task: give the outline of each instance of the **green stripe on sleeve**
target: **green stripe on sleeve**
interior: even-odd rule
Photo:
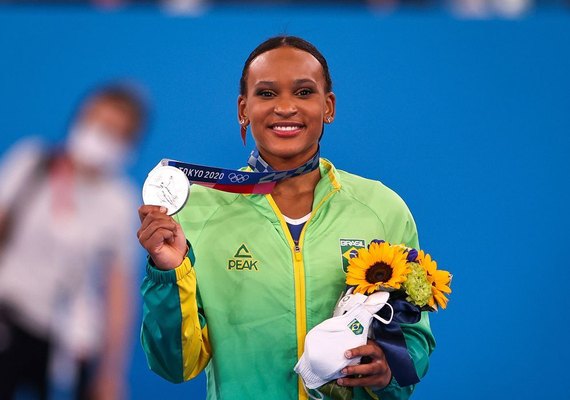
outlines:
[[[183,382],[183,366],[181,333],[182,318],[180,310],[180,301],[178,287],[176,283],[176,274],[175,270],[161,271],[148,264],[147,269],[147,275],[140,286],[143,297],[143,314],[141,332],[141,341],[143,349],[146,355],[149,368],[162,377],[174,383]]]

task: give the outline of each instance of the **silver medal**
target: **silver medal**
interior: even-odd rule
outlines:
[[[148,175],[144,183],[142,193],[143,201],[145,205],[149,205],[164,206],[167,210],[167,215],[173,215],[182,209],[188,198],[190,189],[188,179],[184,173],[180,169],[170,166],[165,166],[161,165],[154,168]]]

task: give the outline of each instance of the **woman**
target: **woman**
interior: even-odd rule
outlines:
[[[151,369],[167,379],[178,382],[193,378],[206,367],[209,399],[287,399],[307,399],[302,383],[292,369],[302,354],[306,332],[329,316],[346,282],[341,251],[343,244],[358,248],[376,237],[418,248],[415,224],[405,204],[394,192],[379,183],[336,170],[329,161],[321,158],[318,168],[300,176],[280,181],[270,195],[239,195],[193,186],[188,204],[173,220],[162,207],[144,206],[139,209],[142,224],[138,234],[140,242],[150,255],[146,278],[142,287],[145,305],[141,340]],[[238,117],[243,131],[249,126],[260,154],[249,165],[253,169],[266,165],[275,170],[295,169],[317,155],[324,125],[333,122],[335,114],[335,98],[326,60],[310,43],[295,37],[277,37],[265,41],[252,52],[244,66],[238,100]],[[371,362],[346,368],[347,377],[339,379],[339,385],[354,386],[354,399],[409,397],[414,387],[400,387],[392,377],[381,348],[371,340],[367,344],[347,352],[347,358],[366,356]],[[423,315],[419,323],[404,327],[408,348],[420,378],[427,372],[428,358],[434,346],[427,315]]]

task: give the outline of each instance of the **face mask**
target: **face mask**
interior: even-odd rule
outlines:
[[[90,168],[106,173],[111,173],[119,171],[124,165],[129,157],[129,149],[127,145],[114,138],[112,134],[106,132],[104,128],[97,124],[78,124],[72,130],[68,142],[68,150],[75,161]]]
[[[384,323],[390,323],[392,316],[388,321],[374,314],[385,306],[392,307],[386,303],[389,297],[389,293],[379,292],[369,296],[358,294],[352,294],[348,292],[339,302],[335,310],[335,316],[324,321],[310,330],[305,339],[305,351],[294,369],[302,378],[307,389],[315,389],[344,375],[340,372],[346,366],[358,364],[361,358],[346,359],[345,354],[347,350],[363,345],[367,343],[369,328],[374,317]]]
[[[354,288],[352,286],[338,301],[333,313],[333,317],[344,315],[348,311],[358,304],[362,304],[371,314],[376,314],[385,305],[392,308],[390,304],[386,304],[389,298],[389,293],[381,291],[372,294],[368,296],[358,293],[353,293]],[[373,317],[386,324],[390,323],[392,318],[388,321],[378,316]]]

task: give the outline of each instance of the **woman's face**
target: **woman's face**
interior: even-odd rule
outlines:
[[[254,139],[261,154],[273,167],[300,165],[311,157],[317,150],[323,124],[334,118],[335,98],[333,93],[325,91],[326,84],[321,64],[310,53],[291,47],[281,47],[264,53],[253,60],[249,67],[247,79],[247,93],[238,97],[238,117],[249,122]]]

